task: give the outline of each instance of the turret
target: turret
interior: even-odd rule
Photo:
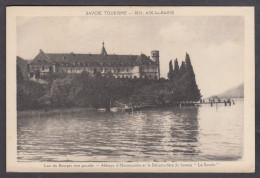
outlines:
[[[155,50],[151,51],[151,54],[152,60],[158,64],[159,64],[159,51],[158,50]]]
[[[151,52],[151,57],[152,61],[154,61],[158,66],[158,77],[160,80],[160,67],[159,54],[159,50],[154,50],[152,51]]]
[[[107,56],[107,53],[104,45],[104,41],[102,44],[102,46],[101,53],[99,54],[106,56]]]

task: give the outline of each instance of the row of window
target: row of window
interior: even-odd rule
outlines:
[[[116,72],[121,72],[125,70],[120,70],[120,68],[116,69],[110,69],[112,70],[104,68],[103,70],[103,68],[99,69],[94,68],[93,72],[94,70],[94,74],[95,73],[99,71],[100,72],[113,72],[111,73]],[[62,68],[58,71],[63,72],[69,72],[69,71],[71,72],[75,70],[80,70],[84,71],[82,70],[87,71],[85,70],[89,71],[93,71],[89,69],[82,69],[78,68],[80,69],[70,68]],[[126,72],[130,72],[132,70],[127,68],[126,71]],[[44,68],[41,69],[44,70]]]
[[[62,63],[59,65],[64,66],[68,66],[72,64],[74,66],[86,66],[97,65],[95,66],[99,65],[97,66],[102,65],[100,66],[104,65],[106,66],[109,65],[107,66],[116,65],[121,65],[121,66],[125,65],[129,65],[133,66],[134,64],[135,63],[127,62],[120,62],[104,63],[100,63],[96,62],[90,63],[83,63],[77,62],[79,63],[74,62],[72,63]]]
[[[119,69],[121,68],[115,69],[110,70],[105,68],[104,69],[102,68],[98,70],[95,68],[94,71],[107,72],[109,71],[113,73],[114,72],[118,72],[122,71]],[[140,72],[144,72],[145,70],[145,69],[149,71],[149,70],[149,67],[146,68],[140,67]],[[74,68],[67,69],[66,67],[65,69],[61,68],[61,71],[69,71],[69,69],[72,73],[73,69]],[[41,70],[43,71],[48,68],[44,67],[46,66],[41,66]],[[40,68],[39,66],[35,66],[34,68],[35,70],[39,70]],[[126,68],[126,72],[130,72],[131,70],[132,69]],[[153,68],[150,68],[151,69],[158,69],[155,67],[151,67]]]
[[[144,75],[142,76],[141,74],[140,78],[146,78],[153,79],[151,78],[157,79],[157,76],[155,75]],[[127,78],[131,79],[134,78],[135,79],[138,77],[136,76],[127,76],[121,75],[123,76],[116,76],[116,78],[124,78],[129,79]],[[45,74],[39,73],[40,76],[45,76],[48,74]],[[30,74],[31,79],[34,75],[34,73],[30,73]]]
[[[151,78],[157,79],[157,75],[141,75],[140,78],[148,78],[153,79]]]
[[[47,66],[34,66],[33,69],[36,70],[40,70],[41,68],[41,71],[47,70],[49,67]],[[51,67],[51,66],[50,65],[50,67]]]
[[[148,68],[150,67],[143,68],[145,67],[140,67],[140,72],[149,72],[149,70],[156,71],[157,69],[157,67],[152,67]]]
[[[133,78],[138,78],[135,76],[117,76],[117,78],[128,78],[132,79]]]
[[[140,76],[140,78],[148,78],[152,79],[152,78],[156,79],[158,77],[155,75],[143,75],[145,76]],[[135,76],[117,76],[117,78],[138,78]]]

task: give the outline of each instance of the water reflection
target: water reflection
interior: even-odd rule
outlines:
[[[218,111],[211,107],[164,108],[149,109],[136,112],[132,115],[131,113],[114,113],[80,112],[70,115],[66,114],[46,117],[42,116],[24,117],[20,116],[18,119],[18,161],[177,161],[210,160],[229,160],[241,158],[243,145],[243,103],[228,108],[219,106]]]

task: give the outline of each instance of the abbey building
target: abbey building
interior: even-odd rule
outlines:
[[[159,50],[151,51],[151,57],[144,54],[136,55],[124,55],[108,54],[106,50],[103,42],[102,48],[100,54],[77,54],[72,52],[70,53],[45,53],[44,51],[40,50],[39,54],[34,58],[32,62],[28,64],[28,70],[30,78],[36,78],[53,73],[80,73],[86,71],[93,75],[99,71],[103,76],[106,73],[111,72],[115,78],[141,78],[156,79],[160,78]]]

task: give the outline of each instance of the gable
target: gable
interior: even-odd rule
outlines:
[[[54,63],[41,49],[40,52],[33,60],[30,64],[54,64]]]

